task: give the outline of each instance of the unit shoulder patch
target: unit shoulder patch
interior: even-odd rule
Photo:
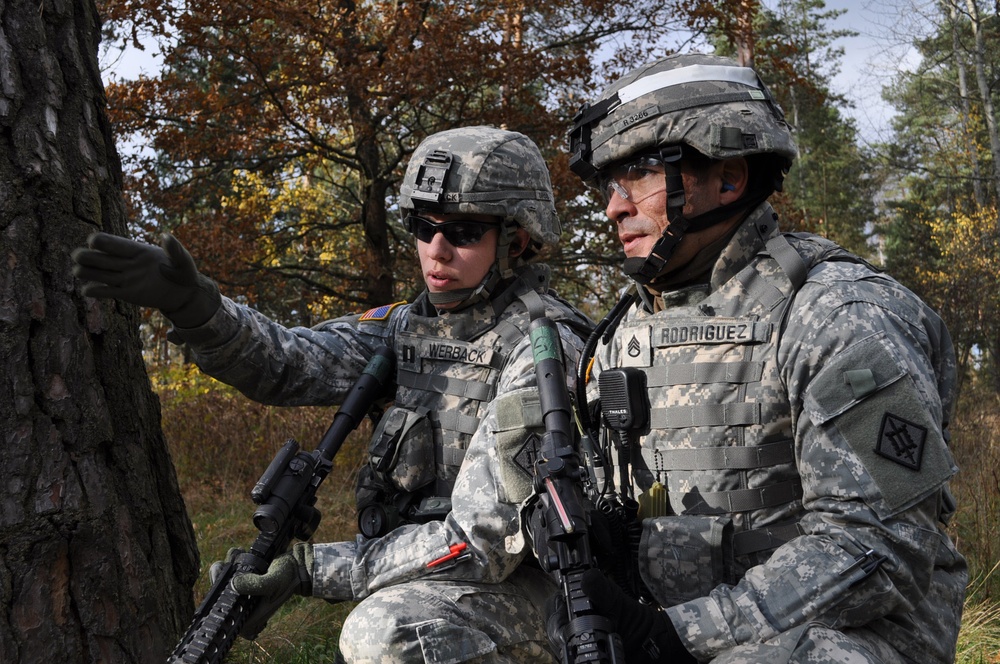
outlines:
[[[534,475],[534,466],[540,455],[541,439],[536,433],[532,432],[525,439],[523,444],[514,457],[514,464],[531,479]]]
[[[876,453],[883,457],[915,471],[920,470],[924,448],[928,433],[927,428],[908,421],[887,411],[882,420],[877,444],[875,449]]]

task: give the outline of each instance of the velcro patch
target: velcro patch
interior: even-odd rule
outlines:
[[[500,396],[494,400],[497,425],[496,435],[497,453],[499,458],[501,483],[510,503],[519,503],[532,494],[533,486],[534,463],[538,457],[541,441],[538,430],[542,427],[542,417],[537,388],[523,388]]]
[[[901,352],[884,332],[856,342],[828,361],[812,382],[804,400],[804,411],[818,426],[831,428],[831,435],[836,431],[850,447],[862,467],[851,467],[870,506],[883,518],[893,515],[940,489],[957,469],[935,418],[938,405],[919,392],[913,379],[908,374]],[[828,463],[825,459],[807,463]],[[836,444],[837,435],[830,441]]]
[[[771,324],[740,319],[715,317],[707,320],[698,319],[671,321],[671,324],[656,326],[652,331],[652,343],[658,348],[696,344],[743,344],[764,342],[771,336]]]
[[[920,471],[924,448],[928,433],[926,428],[908,421],[887,411],[882,420],[878,441],[875,449],[876,453],[883,457],[915,471]]]

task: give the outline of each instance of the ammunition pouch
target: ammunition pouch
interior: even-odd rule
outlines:
[[[431,425],[425,408],[412,410],[396,406],[389,409],[381,418],[369,444],[369,463],[360,469],[356,491],[359,531],[367,538],[380,537],[407,523],[423,523],[444,518],[451,510],[450,498],[431,495],[435,478],[435,450]]]
[[[373,435],[369,448],[369,464],[375,473],[379,474],[391,485],[404,492],[413,492],[435,480],[435,448],[428,410],[420,408],[413,410],[394,406],[383,415]]]
[[[639,560],[639,572],[647,588],[652,590],[656,600],[662,606],[673,606],[695,598],[707,596],[720,581],[728,578],[727,571],[733,567],[726,545],[732,539],[732,525],[729,517],[722,515],[676,515],[643,520]]]
[[[451,498],[435,496],[427,496],[421,497],[417,494],[404,492],[388,493],[376,493],[367,503],[358,503],[358,520],[359,532],[368,539],[382,537],[400,526],[408,524],[421,524],[444,519],[451,510]]]

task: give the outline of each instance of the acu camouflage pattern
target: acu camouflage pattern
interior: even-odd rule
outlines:
[[[479,583],[468,581],[439,581],[422,579],[383,589],[364,599],[346,619],[341,634],[342,652],[351,663],[378,664],[385,662],[423,662],[442,664],[472,660],[479,662],[554,662],[544,631],[545,615],[543,611],[547,597],[556,591],[555,584],[539,570],[521,565],[507,578],[497,583]]]
[[[533,288],[534,283],[547,283],[549,271],[541,266],[523,269],[520,278],[509,288],[494,299],[444,316],[422,316],[410,307],[405,328],[398,331],[393,340],[397,364],[397,386],[394,407],[426,412],[432,440],[404,440],[391,473],[393,484],[405,491],[416,491],[432,480],[436,485],[426,495],[449,497],[471,437],[478,430],[484,406],[497,396],[497,384],[503,371],[509,371],[510,357],[526,338],[530,318],[524,303],[515,298]],[[565,304],[549,296],[545,302],[547,315],[554,320],[568,322],[584,335],[588,324]],[[509,302],[500,317],[493,311],[500,301]],[[433,459],[427,452],[434,449]]]
[[[690,145],[706,156],[718,159],[764,153],[780,154],[790,165],[797,152],[793,136],[782,111],[759,78],[754,75],[759,87],[751,87],[738,82],[711,80],[687,82],[652,91],[612,107],[607,114],[590,121],[589,163],[598,170],[666,145]],[[739,67],[734,60],[714,55],[680,54],[665,57],[636,69],[619,79],[602,94],[595,107],[608,100],[616,100],[621,89],[645,77],[664,72],[676,72],[687,67],[710,66]]]
[[[342,636],[345,653],[356,647],[361,661],[387,661],[411,643],[435,655],[427,661],[456,662],[483,648],[486,638],[494,642],[493,661],[551,661],[544,632],[544,608],[537,596],[555,590],[534,580],[529,594],[518,570],[527,552],[520,540],[519,502],[524,496],[511,496],[501,480],[503,465],[510,463],[497,448],[496,433],[500,429],[493,402],[434,393],[435,379],[422,389],[400,380],[395,403],[413,408],[429,398],[435,407],[466,410],[466,416],[482,420],[473,435],[438,428],[434,441],[469,442],[462,461],[438,466],[442,488],[451,486],[452,512],[442,521],[401,526],[380,539],[314,545],[313,595],[334,600],[371,599],[356,606]],[[399,351],[416,329],[423,338],[477,342],[464,348],[487,349],[502,363],[483,365],[436,360],[422,365],[441,379],[473,371],[495,397],[535,391],[533,360],[529,338],[510,333],[527,328],[528,316],[518,294],[534,288],[550,316],[558,321],[567,367],[574,367],[591,322],[548,291],[548,271],[542,266],[528,266],[520,270],[521,280],[492,301],[440,316],[439,324],[417,314],[426,310],[425,293],[413,304],[394,307],[385,321],[360,321],[360,314],[327,321],[313,328],[285,328],[226,298],[217,314],[201,328],[180,331],[200,369],[260,402],[283,405],[336,405],[344,397],[376,348],[389,344]],[[520,607],[494,625],[495,614],[462,611],[460,622],[451,595],[457,593],[476,606],[490,601],[489,595],[475,597],[477,591],[504,597],[501,608]],[[467,543],[462,559],[429,569],[426,564],[449,553],[451,544]],[[395,620],[408,602],[406,613],[425,617],[406,630]],[[428,450],[425,463],[444,456]],[[393,636],[372,644],[373,635]],[[355,646],[346,641],[355,637],[364,639]],[[382,655],[374,657],[372,648],[383,648]]]
[[[515,221],[521,227],[527,230],[537,249],[555,247],[559,241],[561,229],[555,209],[548,168],[536,144],[523,134],[485,126],[458,128],[437,133],[424,140],[411,156],[400,190],[400,208],[406,213],[413,210],[425,210],[445,214],[463,213],[492,215]],[[444,188],[445,194],[441,204],[435,205],[414,197],[417,181],[426,158],[436,151],[446,151],[452,156],[452,163]]]
[[[593,400],[601,367],[637,366],[646,373],[652,424],[633,450],[633,483],[637,494],[658,481],[668,488],[670,515],[644,519],[639,561],[642,578],[664,608],[690,651],[703,661],[750,662],[766,651],[796,653],[794,661],[856,661],[829,655],[871,641],[870,651],[888,650],[915,662],[952,662],[967,577],[965,563],[940,525],[952,512],[947,480],[956,471],[943,434],[954,397],[955,359],[943,322],[908,290],[817,236],[779,235],[772,208],[764,203],[743,223],[714,266],[710,284],[652,297],[648,292],[618,328],[611,343],[599,349],[588,390]],[[885,413],[897,415],[926,431],[919,469],[874,453]],[[812,628],[821,625],[843,636],[839,645]]]

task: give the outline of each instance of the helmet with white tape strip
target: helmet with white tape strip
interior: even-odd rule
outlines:
[[[786,172],[796,155],[797,148],[784,114],[754,70],[725,57],[699,54],[684,54],[665,57],[630,72],[609,87],[596,102],[584,107],[577,116],[570,137],[571,169],[586,181],[592,180],[600,170],[668,145],[686,145],[713,159],[766,154],[776,155],[779,169]]]

